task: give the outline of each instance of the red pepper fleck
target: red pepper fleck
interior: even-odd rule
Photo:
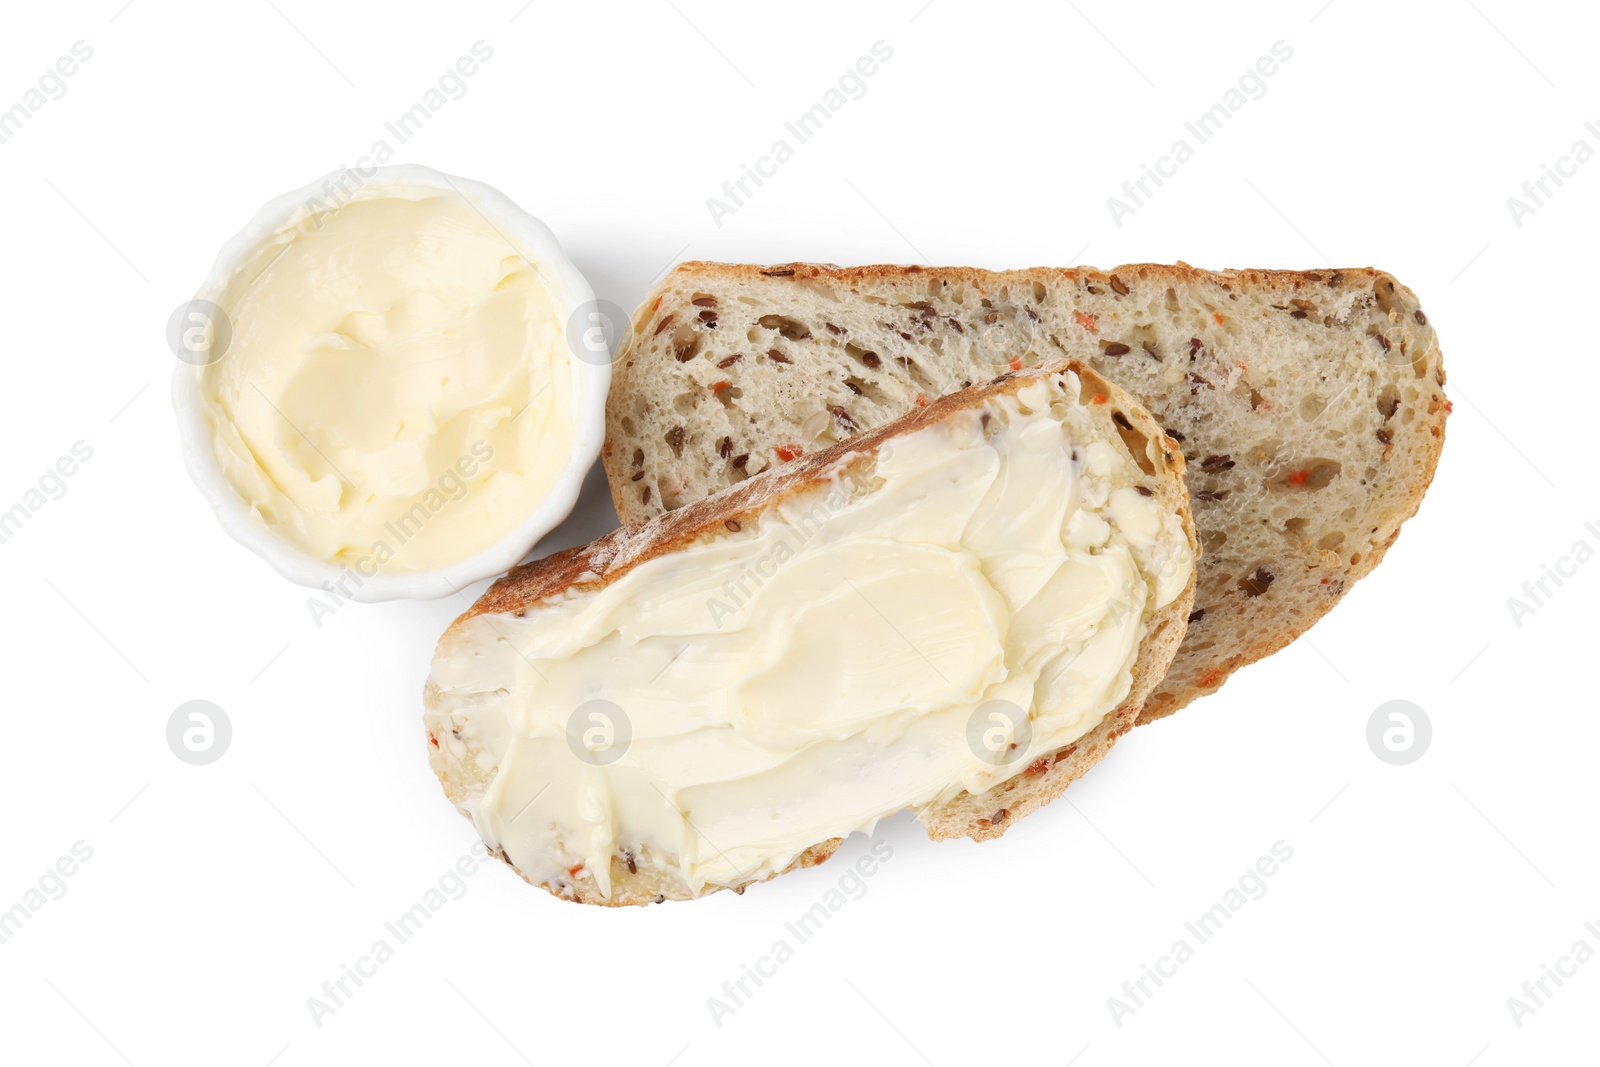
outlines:
[[[928,401],[925,395],[919,393],[915,399],[915,404],[918,408],[927,407]]]
[[[1010,371],[1019,371],[1022,365],[1021,356],[1012,358],[1009,364]]]
[[[1447,400],[1444,405],[1447,413],[1453,413],[1453,402]]]
[[[1028,766],[1025,773],[1030,776],[1036,777],[1045,773],[1051,764],[1048,757],[1042,757]]]
[[[1224,318],[1222,314],[1215,311],[1213,315],[1215,321],[1220,327],[1224,322]]]
[[[1295,486],[1303,485],[1310,477],[1310,471],[1297,471],[1288,475],[1287,480],[1288,484]]]
[[[1097,321],[1094,315],[1085,313],[1080,311],[1074,311],[1074,317],[1078,324],[1090,332],[1097,332]]]
[[[568,869],[569,877],[576,878],[580,872],[584,869],[584,864],[581,863]]]
[[[661,296],[658,296],[652,306],[652,313],[659,309],[662,298]]]
[[[1199,681],[1200,688],[1212,688],[1220,684],[1223,676],[1223,671],[1219,668],[1214,668],[1205,672]]]
[[[1092,398],[1092,404],[1101,405],[1108,403],[1108,397],[1104,394],[1095,394]]]
[[[714,395],[718,394],[723,390],[730,387],[731,382],[725,381],[718,381],[711,387]]]
[[[440,747],[436,737],[430,733],[429,740],[433,747],[437,748]]]
[[[803,449],[795,445],[778,445],[775,450],[778,457],[781,461],[787,462],[799,457],[803,454]]]

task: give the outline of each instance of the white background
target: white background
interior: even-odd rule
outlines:
[[[79,39],[94,55],[0,150],[5,358],[1,511],[81,439],[94,455],[1,551],[9,703],[0,910],[18,902],[80,840],[93,854],[0,950],[0,1059],[88,1064],[535,1063],[1047,1063],[1498,1064],[1593,1061],[1600,961],[1587,963],[1518,1027],[1506,1002],[1581,939],[1600,951],[1600,865],[1593,847],[1600,732],[1590,678],[1600,561],[1587,563],[1518,627],[1506,602],[1581,539],[1600,547],[1589,399],[1599,384],[1591,316],[1600,161],[1585,165],[1518,227],[1505,202],[1599,120],[1593,11],[1526,3],[1001,4],[736,2],[356,4],[103,2],[15,7],[0,38],[0,108],[15,102]],[[617,912],[562,903],[490,866],[319,1027],[306,1005],[465,853],[474,838],[428,772],[418,703],[433,643],[464,601],[346,606],[318,629],[299,590],[223,535],[179,465],[163,329],[223,243],[268,198],[356,160],[479,39],[494,56],[396,157],[494,184],[552,226],[601,296],[631,308],[674,260],[966,263],[989,267],[1186,260],[1201,266],[1381,266],[1415,289],[1442,339],[1455,409],[1435,486],[1385,563],[1307,637],[1171,719],[1131,733],[1090,777],[995,844],[931,843],[903,816],[880,829],[894,853],[849,904],[719,1028],[706,1004],[841,879],[862,838],[823,868],[694,903]],[[1166,187],[1117,227],[1105,204],[1281,39],[1294,55]],[[894,55],[758,194],[718,227],[705,204],[881,39]],[[1120,1027],[1106,1002],[1172,946],[1278,840],[1294,858]],[[199,697],[225,708],[235,736],[218,763],[189,767],[168,751],[164,726],[176,705]],[[1432,747],[1409,767],[1380,763],[1364,738],[1369,715],[1389,699],[1414,700],[1433,722]],[[585,540],[613,521],[602,495],[554,544]]]

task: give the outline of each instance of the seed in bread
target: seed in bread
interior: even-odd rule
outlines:
[[[1065,355],[1082,361],[1137,396],[1182,446],[1202,550],[1196,607],[1184,647],[1140,721],[1167,714],[1218,687],[1233,670],[1278,650],[1312,625],[1377,564],[1419,504],[1439,457],[1448,407],[1437,336],[1412,291],[1375,269],[1206,272],[1182,264],[992,272],[966,268],[777,266],[683,263],[667,275],[636,312],[631,339],[620,350],[610,395],[604,462],[618,512],[626,523],[679,507],[785,462],[785,456],[830,445],[999,371]],[[690,307],[717,312],[713,324],[686,313]]]
[[[837,448],[804,457],[719,495],[512,572],[449,629],[438,646],[425,696],[430,755],[447,793],[493,848],[529,880],[564,898],[607,904],[648,903],[741,886],[825,857],[842,837],[906,807],[917,811],[932,836],[992,837],[1054,796],[1108,750],[1167,666],[1192,605],[1194,544],[1177,448],[1128,396],[1083,367],[1057,362],[952,395]]]

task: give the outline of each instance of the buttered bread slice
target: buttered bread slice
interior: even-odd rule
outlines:
[[[1052,798],[1105,754],[1132,722],[1180,643],[1193,600],[1195,547],[1179,449],[1128,395],[1077,363],[1055,362],[963,390],[835,448],[802,457],[714,496],[515,570],[497,583],[440,639],[424,694],[430,759],[448,795],[494,851],[532,883],[566,899],[613,905],[691,898],[823,861],[845,836],[907,807],[917,810],[931,837],[992,837]]]

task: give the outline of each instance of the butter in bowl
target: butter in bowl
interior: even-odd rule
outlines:
[[[587,336],[595,295],[546,226],[489,186],[410,164],[335,174],[270,202],[223,250],[193,301],[179,309],[170,332],[181,361],[172,384],[186,466],[228,533],[292,581],[364,601],[440,597],[509,568],[570,512],[602,441],[610,359],[568,339]]]

